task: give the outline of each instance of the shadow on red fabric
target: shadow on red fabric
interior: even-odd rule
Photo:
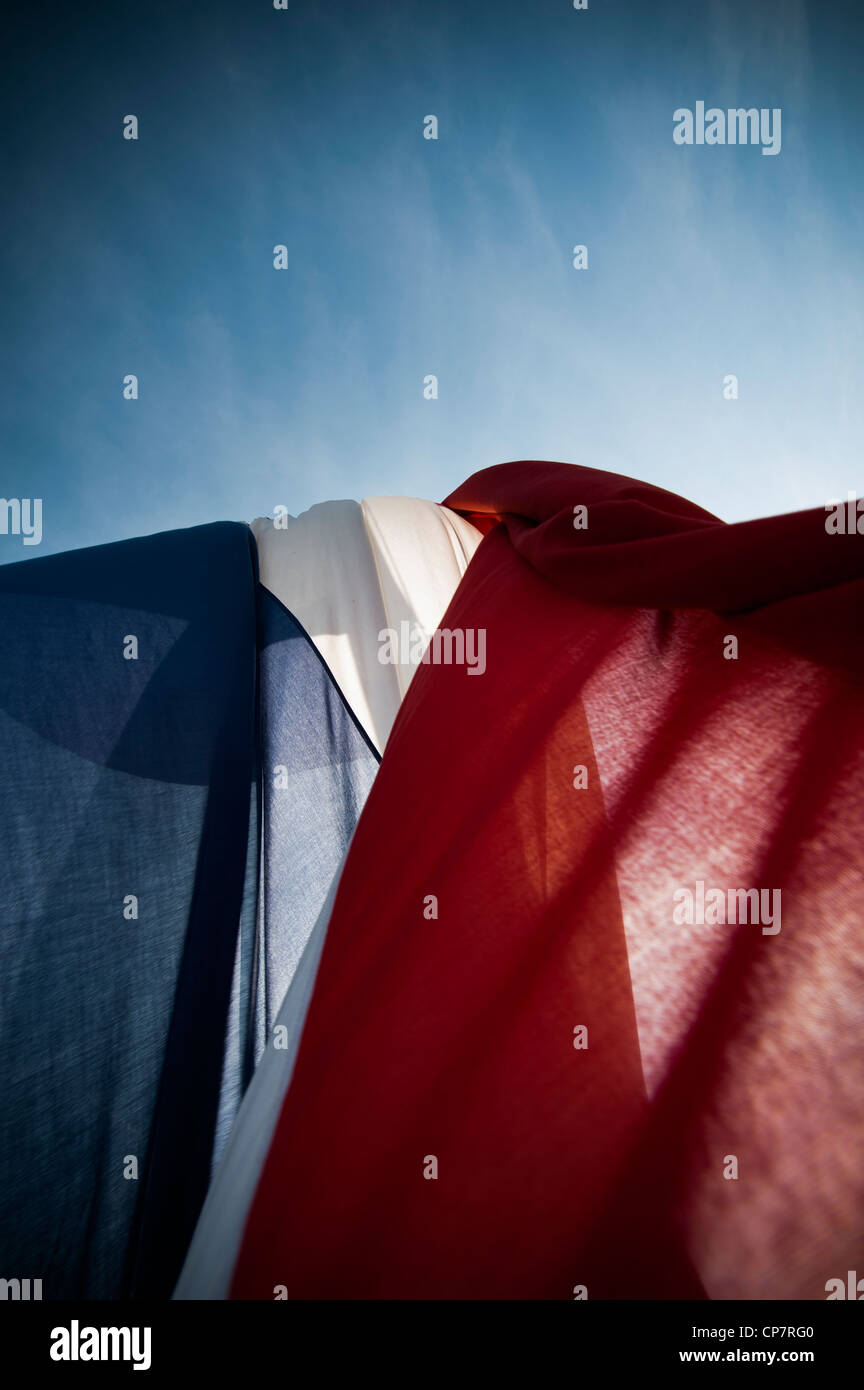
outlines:
[[[485,636],[485,671],[457,661],[421,664],[402,706],[346,861],[294,1074],[250,1215],[231,1297],[271,1299],[281,1286],[291,1299],[825,1299],[826,1281],[860,1265],[864,1203],[862,1101],[862,592],[864,536],[828,534],[824,509],[728,525],[680,497],[626,477],[559,463],[516,462],[478,472],[445,501],[486,532],[440,628]]]

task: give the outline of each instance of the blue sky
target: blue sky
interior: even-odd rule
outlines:
[[[284,13],[265,0],[155,2],[147,5],[22,5],[8,42],[11,77],[2,100],[4,219],[0,494],[43,498],[43,545],[22,549],[21,537],[0,535],[0,562],[217,519],[251,519],[282,503],[294,514],[323,499],[398,493],[441,498],[474,470],[512,458],[551,458],[625,472],[680,492],[729,520],[794,510],[864,489],[861,460],[864,355],[861,16],[855,4],[795,0],[593,0],[579,13],[570,0],[353,3],[292,0]],[[782,108],[782,153],[766,158],[757,146],[678,147],[672,139],[674,109],[706,105]],[[589,246],[589,270],[572,269],[573,244]],[[139,141],[122,139],[122,117],[139,116]],[[122,399],[125,374],[139,376],[140,399]],[[421,138],[425,115],[438,115],[439,140]],[[289,269],[273,270],[273,245],[288,246]],[[739,376],[739,400],[723,399],[725,374]],[[423,399],[425,374],[439,376],[439,399]]]

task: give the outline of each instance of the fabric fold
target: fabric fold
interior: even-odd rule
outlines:
[[[483,471],[445,500],[487,533],[443,620],[449,630],[486,632],[487,671],[473,680],[464,665],[428,662],[413,677],[347,858],[294,1071],[252,1208],[232,1287],[234,1298],[269,1298],[279,1283],[295,1298],[824,1298],[826,1279],[854,1265],[864,1226],[863,1141],[855,1121],[864,1078],[854,1038],[862,994],[861,683],[860,621],[864,562],[855,537],[828,535],[823,511],[727,526],[691,503],[637,481],[566,465],[524,462]]]
[[[433,633],[481,539],[480,531],[453,511],[422,499],[406,497],[373,497],[360,504],[346,499],[318,504],[296,517],[284,514],[252,523],[259,549],[262,584],[292,613],[316,646],[355,717],[377,751],[381,754],[417,663],[407,658],[412,639]],[[382,633],[389,629],[403,636],[406,659],[391,661],[382,645]]]
[[[256,573],[250,534],[245,525],[221,523],[8,565],[0,569],[0,739],[5,780],[0,825],[2,888],[0,1062],[4,1076],[0,1152],[0,1261],[4,1269],[43,1279],[43,1298],[116,1298],[134,1293],[169,1294],[206,1191],[220,1099],[221,1065],[239,922],[255,905],[247,900],[247,844],[256,765],[254,733]]]

